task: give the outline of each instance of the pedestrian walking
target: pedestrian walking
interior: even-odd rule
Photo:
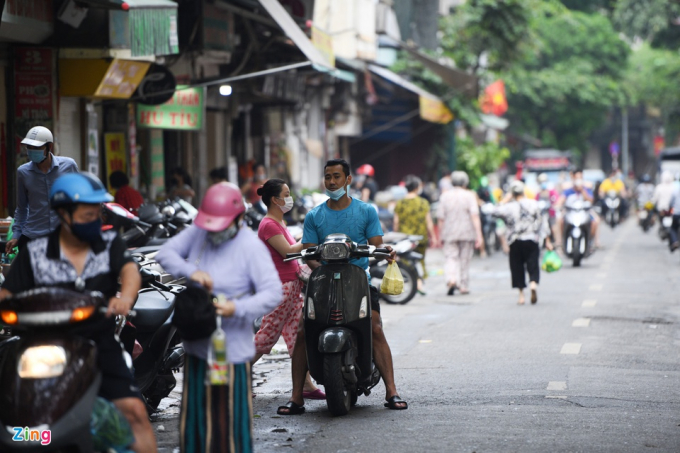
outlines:
[[[129,185],[129,177],[122,171],[113,171],[109,177],[109,182],[111,187],[116,190],[114,201],[122,206],[137,216],[139,207],[145,202],[140,192],[130,186]]]
[[[75,161],[69,157],[53,156],[53,136],[50,130],[42,126],[37,126],[30,129],[22,142],[22,153],[27,153],[29,161],[17,168],[17,205],[14,216],[13,239],[7,242],[5,251],[8,255],[15,246],[22,250],[29,240],[47,235],[56,229],[60,224],[58,214],[50,208],[50,202],[49,193],[55,181],[64,174],[78,172],[78,167]]]
[[[256,353],[253,363],[257,362],[263,354],[269,354],[282,334],[288,349],[288,354],[292,357],[301,317],[304,300],[301,293],[303,284],[299,277],[300,266],[297,261],[283,262],[288,253],[297,253],[302,251],[302,242],[296,242],[287,229],[283,220],[283,215],[291,210],[294,202],[288,185],[282,179],[270,179],[256,191],[267,208],[267,214],[260,223],[258,230],[258,236],[268,248],[283,286],[283,298],[281,304],[271,313],[264,316],[259,330],[255,336],[255,345]],[[325,393],[316,387],[307,373],[303,395],[304,399],[326,399]]]
[[[507,226],[508,243],[510,247],[509,260],[511,275],[512,287],[519,290],[518,304],[522,306],[525,302],[524,291],[526,287],[526,272],[529,274],[531,297],[531,304],[538,302],[537,289],[539,283],[540,271],[539,263],[540,245],[545,238],[547,250],[554,250],[549,235],[550,231],[547,220],[542,216],[536,200],[525,197],[525,185],[520,181],[513,181],[508,194],[501,205],[491,208],[494,215],[502,218]]]
[[[441,195],[437,212],[437,217],[440,224],[440,236],[445,257],[445,272],[448,289],[448,295],[453,295],[457,287],[463,295],[469,293],[469,267],[475,248],[480,248],[482,244],[482,232],[477,199],[474,193],[466,189],[469,179],[467,173],[460,171],[454,171],[451,176],[452,188]]]
[[[423,255],[421,262],[423,270],[423,279],[427,278],[427,274],[425,264],[425,257],[428,245],[439,246],[439,242],[434,230],[434,226],[430,212],[430,203],[420,196],[423,186],[421,179],[414,175],[408,175],[403,181],[408,192],[405,198],[397,202],[394,213],[393,224],[393,231],[400,232],[411,235],[418,235],[423,237],[415,251]],[[424,295],[423,280],[418,278],[418,292]]]
[[[211,385],[205,383],[208,351],[211,338],[183,342],[186,353],[180,428],[181,452],[251,452],[253,448],[252,424],[251,373],[250,363],[255,353],[252,325],[256,318],[272,311],[278,306],[282,298],[281,282],[268,250],[251,230],[242,226],[245,207],[239,187],[229,183],[220,183],[210,187],[204,197],[194,224],[169,240],[158,253],[157,259],[164,269],[177,277],[186,277],[205,287],[210,292],[227,298],[215,304],[226,339],[229,381],[228,385]]]

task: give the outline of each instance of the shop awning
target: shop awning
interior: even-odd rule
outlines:
[[[334,68],[332,63],[315,47],[311,41],[300,28],[293,18],[291,17],[278,0],[258,0],[262,5],[281,28],[284,32],[295,44],[312,63],[316,67]]]
[[[457,90],[469,96],[474,97],[477,95],[477,88],[478,80],[476,76],[452,67],[446,66],[440,63],[432,57],[405,43],[399,41],[399,46],[410,54],[414,58],[440,77],[444,83]]]
[[[150,63],[140,61],[116,59],[109,61],[101,59],[59,59],[59,96],[90,97],[105,99],[129,99],[138,87],[150,67]]]
[[[420,117],[424,120],[435,123],[446,124],[453,120],[453,114],[439,97],[421,88],[393,72],[379,66],[373,65],[368,65],[369,70],[379,76],[419,96],[419,103]]]

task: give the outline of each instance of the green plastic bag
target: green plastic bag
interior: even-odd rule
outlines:
[[[93,443],[96,451],[114,451],[117,453],[127,453],[131,451],[126,447],[130,445],[134,442],[134,436],[127,420],[118,410],[114,404],[98,396],[94,403],[91,421],[91,429],[93,436]]]
[[[544,255],[542,264],[541,269],[547,272],[555,272],[559,270],[562,266],[562,261],[558,254],[554,251],[547,251]]]

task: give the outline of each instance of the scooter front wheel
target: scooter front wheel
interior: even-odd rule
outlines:
[[[337,416],[345,415],[349,412],[351,405],[351,393],[347,388],[343,378],[342,367],[342,353],[324,354],[324,385],[326,396],[326,400],[328,408],[332,415]]]

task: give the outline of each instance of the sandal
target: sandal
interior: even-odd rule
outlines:
[[[387,401],[384,405],[386,407],[393,410],[404,410],[408,409],[408,403],[405,401],[401,399],[399,395],[395,395],[390,398]],[[402,404],[401,403],[405,404],[405,406],[398,406],[398,404]]]
[[[283,406],[279,406],[277,410],[277,415],[299,415],[304,413],[305,409],[304,405],[299,405],[293,401],[289,401]]]
[[[312,391],[304,391],[303,394],[303,398],[305,399],[320,400],[326,400],[326,394],[321,390],[317,388],[316,390]]]
[[[538,299],[537,296],[537,291],[536,289],[532,289],[531,292],[531,300],[530,298],[531,304],[536,304]]]

